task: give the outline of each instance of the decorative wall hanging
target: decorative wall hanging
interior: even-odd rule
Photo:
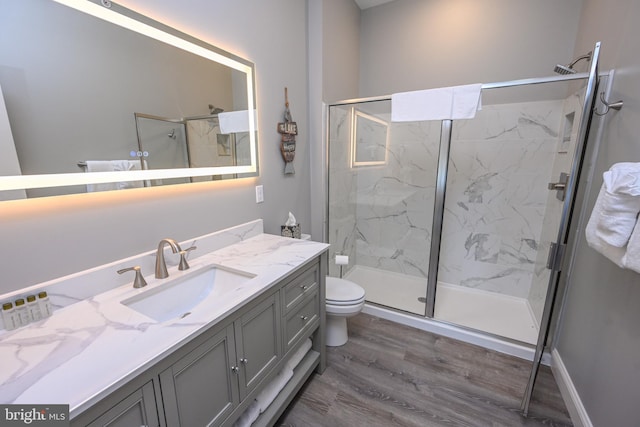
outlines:
[[[285,103],[284,122],[278,123],[278,131],[281,135],[281,140],[280,149],[285,163],[284,174],[294,174],[295,172],[293,165],[293,161],[295,156],[295,148],[296,144],[295,137],[297,134],[297,126],[296,122],[293,122],[289,108],[288,95],[288,91],[285,86]]]

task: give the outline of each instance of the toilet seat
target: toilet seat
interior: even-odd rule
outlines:
[[[363,288],[353,282],[343,279],[326,276],[326,303],[330,305],[344,306],[357,305],[365,301],[365,292]]]
[[[357,300],[343,301],[339,301],[328,299],[326,299],[326,304],[328,305],[341,306],[348,306],[357,305],[364,302],[365,300],[364,295],[363,297]]]
[[[326,314],[326,346],[340,346],[345,344],[348,340],[347,322],[345,318],[357,315],[363,308],[365,304],[365,292],[362,287],[348,280],[326,276],[326,291],[325,300]]]

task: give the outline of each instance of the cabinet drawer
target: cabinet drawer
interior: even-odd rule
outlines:
[[[318,277],[319,269],[317,263],[310,268],[304,271],[292,280],[284,287],[283,294],[283,300],[284,313],[287,314],[300,303],[309,295],[317,290],[318,286]]]
[[[319,295],[316,290],[313,294],[308,296],[308,298],[301,302],[296,309],[291,311],[291,313],[287,316],[285,324],[286,350],[287,350],[297,342],[300,337],[311,328],[316,325],[319,318]]]

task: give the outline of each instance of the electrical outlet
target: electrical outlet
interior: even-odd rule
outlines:
[[[259,185],[255,187],[256,195],[256,203],[260,203],[264,202],[264,198],[263,185]]]

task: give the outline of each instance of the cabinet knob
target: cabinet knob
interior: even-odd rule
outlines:
[[[231,369],[234,373],[238,373],[239,369],[237,366],[232,366]]]
[[[308,286],[306,285],[301,285],[300,288],[304,291],[306,291],[308,288]]]
[[[308,316],[303,315],[299,317],[302,318],[300,319],[304,321],[308,320]]]
[[[248,360],[246,358],[242,358],[241,357],[240,362],[244,364],[248,363]]]

